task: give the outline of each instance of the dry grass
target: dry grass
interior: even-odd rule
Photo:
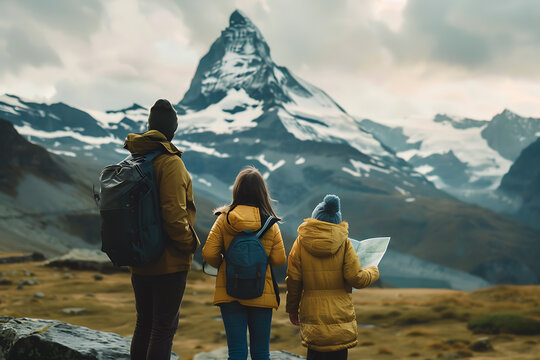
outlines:
[[[470,293],[449,290],[427,289],[367,289],[353,292],[353,298],[359,324],[359,346],[349,350],[349,359],[404,359],[409,358],[436,359],[439,354],[453,354],[481,359],[512,359],[529,360],[537,359],[540,352],[540,335],[489,335],[495,351],[487,353],[471,353],[467,346],[479,337],[467,329],[467,320],[491,314],[511,313],[540,320],[540,286],[499,286]],[[0,315],[56,319],[100,330],[115,332],[129,337],[133,330],[135,319],[134,300],[128,274],[103,275],[103,281],[94,281],[95,272],[88,272],[46,268],[37,263],[1,265],[0,271],[8,274],[5,278],[12,281],[12,285],[0,285]],[[226,345],[224,330],[219,311],[212,303],[214,279],[197,272],[191,272],[182,305],[180,323],[172,349],[184,359],[190,359],[198,352],[209,351]],[[282,291],[282,306],[273,316],[271,350],[284,350],[303,355],[307,354],[300,342],[299,329],[291,325],[284,310],[285,296]],[[34,273],[40,284],[17,290],[17,281],[29,278],[22,273],[24,268]],[[84,307],[88,312],[79,316],[63,314],[62,309],[67,307]],[[32,295],[37,291],[45,293],[45,298],[37,298]],[[71,278],[63,278],[66,272],[72,274]]]

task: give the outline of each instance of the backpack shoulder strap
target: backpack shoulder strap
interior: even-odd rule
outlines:
[[[144,155],[145,159],[145,160],[150,162],[158,156],[165,153],[163,150],[154,150],[156,151],[152,151]]]
[[[257,237],[259,238],[269,229],[277,222],[280,220],[280,219],[273,216],[269,216],[268,218],[265,217],[260,209],[259,210],[261,221],[261,223],[265,220],[264,224],[259,231],[258,230]],[[280,300],[279,289],[275,275],[272,267],[269,263],[268,265],[270,268],[271,276],[275,295],[278,306],[280,305]]]
[[[269,229],[270,229],[273,224],[279,221],[280,220],[273,216],[269,216],[264,224],[261,228],[256,234],[257,238],[259,238]]]

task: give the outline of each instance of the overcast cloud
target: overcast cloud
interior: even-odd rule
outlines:
[[[535,15],[540,14],[540,2],[533,0],[365,0],[296,0],[64,0],[51,2],[36,0],[0,0],[0,93],[8,92],[39,101],[62,101],[75,106],[102,110],[125,107],[134,102],[149,106],[157,96],[179,101],[188,87],[199,60],[227,25],[229,14],[237,8],[243,10],[261,30],[271,49],[274,61],[323,89],[350,113],[361,117],[380,118],[402,118],[433,115],[439,112],[479,118],[489,118],[506,107],[523,115],[540,116],[540,23]]]

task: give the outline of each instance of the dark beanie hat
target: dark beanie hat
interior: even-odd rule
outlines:
[[[323,202],[319,203],[314,209],[312,214],[312,218],[322,221],[338,224],[342,222],[342,217],[340,209],[340,200],[338,196],[329,194],[325,196]]]
[[[157,130],[166,136],[167,140],[171,141],[173,137],[178,125],[177,114],[169,101],[164,99],[158,99],[155,103],[151,108],[148,120],[148,130]]]

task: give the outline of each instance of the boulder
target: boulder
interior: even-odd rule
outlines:
[[[130,359],[130,339],[121,336],[113,333],[99,331],[80,326],[76,326],[56,320],[47,320],[23,318],[0,317],[0,360],[32,359],[37,360],[52,360],[56,359],[69,360],[115,360]],[[173,354],[171,358],[178,360],[177,356]]]
[[[84,308],[63,308],[62,311],[64,314],[71,315],[81,315],[86,313],[86,309]]]
[[[211,352],[199,353],[194,356],[193,360],[228,360],[228,347],[222,347]],[[286,351],[270,351],[270,360],[293,360],[306,359],[306,357],[295,354],[290,353]],[[247,360],[252,359],[249,354]]]
[[[128,269],[124,267],[117,267],[113,265],[107,255],[100,250],[90,249],[82,249],[76,248],[61,256],[49,260],[44,264],[47,266],[54,267],[67,268],[75,270],[89,270],[98,271],[104,273],[126,272]]]
[[[493,347],[489,338],[487,337],[483,337],[478,339],[477,339],[472,343],[469,345],[469,349],[476,352],[483,352],[492,351]]]

